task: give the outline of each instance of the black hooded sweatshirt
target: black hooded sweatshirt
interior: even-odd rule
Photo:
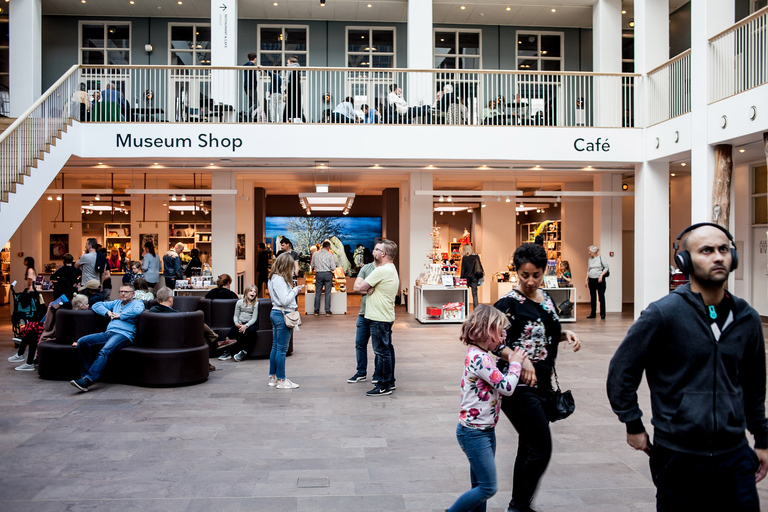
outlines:
[[[692,292],[688,283],[648,306],[632,326],[611,360],[607,383],[608,396],[613,410],[631,434],[644,432],[636,391],[644,371],[650,389],[654,443],[676,451],[701,455],[717,455],[741,448],[746,442],[745,427],[755,436],[755,448],[768,448],[768,422],[765,417],[766,375],[764,340],[760,317],[756,311],[743,300],[731,295],[727,297],[732,305],[730,313],[719,308],[718,316],[727,315],[725,321],[720,317],[721,330],[712,328],[713,320],[700,294]]]

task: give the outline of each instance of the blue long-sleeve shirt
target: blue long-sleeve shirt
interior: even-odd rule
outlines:
[[[99,315],[106,316],[108,311],[120,314],[119,318],[111,320],[106,331],[121,334],[133,342],[136,332],[136,327],[139,316],[145,309],[144,302],[137,300],[133,300],[124,306],[121,300],[104,302],[97,302],[92,306],[92,310]]]

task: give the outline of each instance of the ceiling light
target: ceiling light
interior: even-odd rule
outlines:
[[[453,214],[451,215],[454,215],[455,217],[456,213],[455,211],[451,213]]]
[[[370,8],[372,7],[372,4],[367,4],[367,7]]]
[[[594,166],[589,165],[585,168],[590,169],[594,168],[592,167]]]
[[[630,28],[634,28],[635,24],[634,21],[630,21],[628,24]]]
[[[681,166],[685,167],[687,165],[685,164],[687,163],[683,162],[682,161]]]
[[[50,201],[54,200],[52,199],[54,198],[50,195],[46,198]]]
[[[129,4],[133,5],[135,4],[134,0],[130,0]]]
[[[538,165],[533,166],[536,168],[540,168],[542,166]]]
[[[101,210],[99,210],[98,214],[101,215],[103,214],[103,211]],[[83,3],[85,3],[84,1]]]
[[[465,6],[461,6],[460,8],[461,10],[465,10],[467,8]]]
[[[184,3],[180,0],[176,3],[179,5],[181,5]]]
[[[171,197],[172,201],[177,201],[177,197],[176,194],[173,194],[172,199]]]
[[[739,152],[741,153],[743,153],[747,150],[743,149],[740,149]]]
[[[91,201],[89,205],[91,207],[95,206],[94,205],[92,201]]]
[[[452,202],[452,197],[450,194],[447,199],[448,202]]]
[[[183,217],[184,214],[184,210],[181,210],[180,213]]]
[[[120,204],[121,207],[124,207],[125,206],[125,202],[123,201],[121,201]]]
[[[186,201],[186,197],[185,194],[182,194],[181,200],[184,201]]]
[[[59,194],[57,194],[56,199],[57,201],[61,201],[62,200],[62,196]]]
[[[508,7],[507,6],[506,11],[511,11],[511,9],[512,8]]]
[[[86,2],[86,0],[81,0],[81,3],[85,4]]]
[[[443,195],[440,195],[439,200],[439,202],[444,202],[444,199]]]
[[[628,12],[625,10],[623,10],[622,9],[621,14],[625,14]]]
[[[274,1],[273,6],[278,6],[279,5],[276,1],[275,3]]]
[[[675,176],[675,173],[671,173],[670,176],[673,177]]]
[[[473,211],[473,210],[471,207],[467,209],[467,211],[468,213],[472,213]]]
[[[98,162],[98,165],[103,165],[103,163],[102,162]]]
[[[486,204],[485,203],[481,203],[481,207],[486,207]]]
[[[506,196],[505,201],[507,203],[509,203],[511,201],[509,196]]]
[[[155,162],[152,164],[156,166],[159,164],[156,162]]]
[[[315,184],[315,192],[318,193],[328,193],[329,191],[329,184]]]
[[[552,13],[554,13],[557,11],[555,10],[557,9],[553,8],[551,10]]]
[[[96,194],[95,199],[96,201],[100,201],[100,195],[98,194]]]
[[[326,0],[320,0],[320,3],[321,7],[325,7]]]
[[[443,211],[440,211],[440,212],[441,217],[444,213]]]
[[[622,184],[622,190],[626,191],[627,189],[628,191],[628,184],[624,183],[626,184]]]

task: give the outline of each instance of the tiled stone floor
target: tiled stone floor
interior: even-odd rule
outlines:
[[[175,389],[153,389],[98,383],[87,394],[79,394],[66,382],[43,381],[33,372],[15,372],[5,358],[13,353],[7,307],[0,307],[0,501],[1,511],[190,511],[351,512],[441,511],[470,486],[468,464],[454,437],[464,349],[458,339],[459,325],[421,325],[400,309],[393,333],[397,357],[397,389],[392,396],[372,398],[364,396],[371,383],[347,384],[345,380],[355,372],[354,315],[308,318],[295,338],[295,353],[287,362],[288,376],[302,386],[296,390],[277,390],[267,386],[268,360],[212,362],[218,367],[205,384]],[[574,391],[578,408],[571,418],[553,425],[554,455],[535,502],[536,509],[547,512],[654,511],[654,493],[645,455],[626,446],[623,426],[616,420],[605,397],[605,378],[609,359],[631,323],[630,315],[609,314],[607,321],[581,319],[573,326],[583,339],[583,349],[575,354],[564,348],[557,362],[562,385]],[[504,511],[510,494],[516,434],[505,418],[497,430],[497,465],[500,479],[499,492],[490,502],[489,511]],[[768,481],[760,484],[762,502],[768,505]],[[647,391],[640,390],[647,418],[649,412]],[[327,487],[308,487],[320,479],[327,479]]]

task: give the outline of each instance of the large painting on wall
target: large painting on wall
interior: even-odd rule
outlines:
[[[63,260],[65,254],[69,253],[69,234],[50,234],[49,243],[50,250],[49,255],[49,260]]]
[[[306,216],[304,217],[265,217],[266,230],[265,237],[274,239],[276,247],[271,248],[276,251],[280,250],[279,239],[286,237],[292,241],[294,248],[300,255],[300,262],[308,264],[311,245],[320,244],[326,239],[330,240],[333,252],[337,255],[337,262],[345,271],[355,269],[372,260],[371,254],[377,239],[382,237],[381,217],[328,217]]]

